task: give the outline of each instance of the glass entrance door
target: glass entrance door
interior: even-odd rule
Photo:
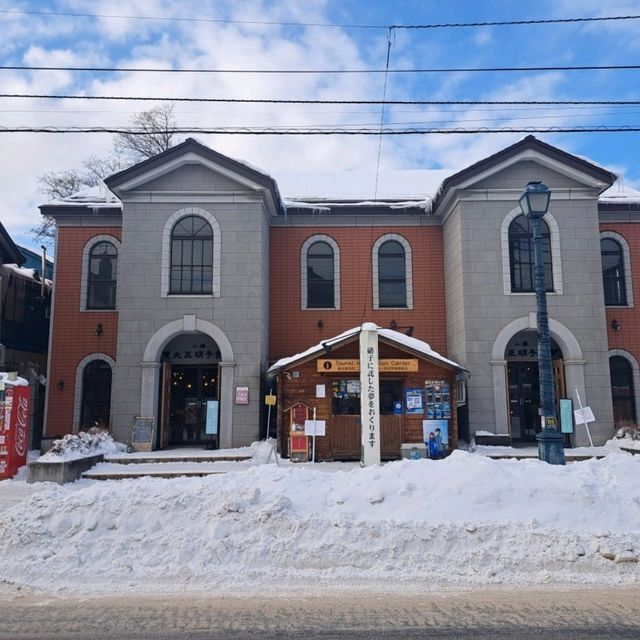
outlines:
[[[535,437],[541,428],[540,418],[538,414],[538,410],[540,405],[538,365],[533,362],[509,362],[508,368],[509,403],[512,439],[516,441],[535,442]]]
[[[171,372],[170,411],[169,417],[171,433],[170,444],[175,445],[189,445],[212,444],[217,447],[218,435],[213,436],[206,434],[207,409],[212,410],[208,401],[214,401],[218,399],[218,366],[206,366],[174,365]]]

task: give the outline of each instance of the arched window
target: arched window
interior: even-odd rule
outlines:
[[[312,244],[307,251],[307,308],[335,308],[334,285],[334,253],[332,248],[327,242],[319,241]]]
[[[110,410],[112,373],[111,366],[105,360],[97,359],[91,361],[85,366],[82,377],[82,398],[80,420],[80,428],[87,429],[93,427],[108,429],[110,422]]]
[[[604,238],[600,241],[602,264],[603,280],[605,304],[612,306],[627,305],[623,249],[619,242],[610,238]]]
[[[379,308],[398,308],[407,306],[406,268],[405,249],[399,241],[390,240],[383,243],[378,249],[378,270]]]
[[[103,309],[116,309],[117,269],[117,249],[111,242],[102,241],[95,244],[89,252],[89,264],[87,288],[87,301],[86,308],[94,310]]]
[[[203,218],[199,216],[184,216],[174,225],[171,235],[170,281],[169,294],[211,294],[213,283],[213,230],[209,223]]]
[[[633,371],[630,362],[625,358],[621,356],[613,356],[609,358],[612,400],[613,404],[614,421],[615,427],[631,424],[636,424],[636,414],[635,395],[633,379]]]
[[[534,252],[532,240],[532,228],[531,219],[527,216],[519,215],[510,224],[508,233],[509,247],[509,255],[511,282],[511,292],[516,293],[527,293],[535,291],[534,268]],[[545,270],[545,277],[546,291],[554,291],[551,252],[551,237],[547,223],[542,219],[542,240],[543,258]]]

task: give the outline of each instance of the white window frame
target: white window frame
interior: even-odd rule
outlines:
[[[327,235],[319,234],[308,237],[302,245],[300,254],[301,276],[301,310],[317,311],[330,310],[340,310],[340,294],[341,290],[340,285],[340,251],[338,243],[331,237]],[[324,242],[330,245],[333,251],[334,297],[334,306],[325,308],[313,307],[307,307],[308,283],[307,278],[308,256],[308,249],[317,242]]]
[[[614,309],[619,308],[634,308],[632,278],[630,252],[629,245],[623,236],[615,231],[600,231],[600,240],[605,239],[612,239],[619,243],[622,249],[623,257],[624,279],[626,292],[626,305],[605,305],[606,308]]]
[[[78,364],[76,370],[74,396],[73,433],[78,433],[80,426],[82,399],[83,376],[86,366],[90,363],[96,360],[103,360],[107,362],[111,368],[112,378],[112,385],[110,405],[110,421],[113,415],[113,382],[116,362],[112,357],[103,353],[96,352],[85,356]]]
[[[221,293],[221,229],[215,217],[208,211],[195,207],[189,207],[178,210],[169,217],[163,229],[162,244],[161,287],[161,298],[186,298],[190,299],[220,297]],[[188,216],[200,216],[210,224],[213,231],[213,258],[212,293],[202,294],[173,294],[169,293],[170,285],[171,235],[175,224],[181,219]]]
[[[121,242],[112,235],[102,234],[90,238],[86,243],[83,249],[82,258],[80,295],[80,311],[94,313],[112,313],[118,311],[118,298],[121,251]],[[116,266],[116,301],[114,309],[91,309],[87,308],[88,283],[89,277],[89,265],[90,253],[94,246],[101,242],[108,242],[114,245],[117,251]]]
[[[503,275],[503,289],[504,295],[513,296],[535,296],[535,292],[513,292],[512,289],[510,264],[509,241],[509,228],[511,224],[518,216],[523,215],[521,209],[518,207],[509,212],[503,220],[501,228],[501,240]],[[563,291],[561,253],[560,232],[559,226],[556,220],[549,211],[543,218],[549,228],[550,236],[552,267],[553,291],[548,291],[546,295],[562,295]]]
[[[373,308],[376,310],[413,309],[413,293],[412,250],[409,241],[404,237],[398,234],[390,233],[379,237],[374,244],[372,250],[372,264]],[[399,243],[403,246],[405,254],[405,268],[406,306],[398,307],[380,307],[379,282],[379,249],[386,241],[395,241]]]

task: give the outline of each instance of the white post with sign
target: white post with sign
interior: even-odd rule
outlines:
[[[595,422],[595,417],[591,408],[589,407],[583,407],[578,389],[574,389],[576,394],[579,406],[580,409],[574,410],[574,417],[576,424],[584,424],[588,437],[591,449],[594,447],[592,438],[589,427],[589,422]]]
[[[380,414],[379,379],[378,333],[376,324],[371,323],[364,323],[359,337],[360,355],[361,409],[361,466],[380,464]]]

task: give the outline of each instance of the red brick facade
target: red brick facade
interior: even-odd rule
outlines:
[[[429,343],[434,350],[446,355],[446,338],[442,230],[439,226],[392,227],[353,226],[337,227],[272,228],[270,252],[270,329],[269,352],[271,361],[300,352],[323,339],[331,337],[366,321],[388,328],[393,319],[400,326],[414,326],[413,336]],[[372,284],[372,248],[378,238],[391,232],[402,236],[411,244],[413,279],[413,309],[374,310]],[[340,310],[301,310],[301,249],[304,242],[313,235],[327,235],[334,239],[340,249]]]
[[[640,359],[640,316],[635,307],[640,299],[640,224],[634,223],[605,223],[600,226],[601,231],[612,231],[623,237],[628,244],[630,256],[632,276],[632,280],[634,307],[609,307],[606,309],[609,349],[622,349],[632,354],[636,359]],[[617,331],[612,328],[613,320],[617,320],[621,328]]]
[[[73,425],[76,374],[78,365],[83,358],[92,353],[104,353],[116,359],[117,326],[118,316],[116,311],[80,311],[80,299],[83,249],[88,241],[94,236],[106,234],[121,239],[121,230],[117,227],[70,227],[60,226],[57,231],[56,272],[49,379],[50,383],[46,432],[46,437],[60,436],[71,432]],[[101,323],[103,331],[101,335],[95,335],[96,324]]]

